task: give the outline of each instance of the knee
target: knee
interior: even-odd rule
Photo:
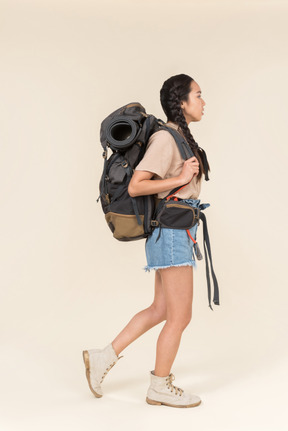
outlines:
[[[184,330],[189,324],[192,318],[192,313],[190,312],[186,312],[188,313],[185,313],[180,316],[175,317],[175,316],[167,319],[167,323],[171,326],[176,330],[183,332]]]
[[[149,307],[151,311],[153,314],[153,318],[156,322],[160,323],[165,320],[166,320],[167,313],[166,306],[162,306],[152,303],[150,307]]]

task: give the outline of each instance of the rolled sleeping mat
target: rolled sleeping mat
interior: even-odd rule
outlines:
[[[124,116],[119,116],[111,121],[107,127],[107,141],[110,147],[114,150],[125,150],[135,142],[141,130],[141,127],[137,125],[134,121]]]

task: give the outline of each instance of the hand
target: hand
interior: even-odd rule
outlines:
[[[196,157],[194,156],[185,161],[183,165],[182,170],[179,176],[180,179],[183,180],[183,184],[189,183],[192,179],[194,175],[198,176],[199,170],[199,163]]]

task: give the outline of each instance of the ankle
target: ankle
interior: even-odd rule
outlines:
[[[162,373],[164,372],[159,371],[155,368],[156,369],[152,371],[152,374],[158,377],[167,377],[169,375],[170,371],[166,372]]]

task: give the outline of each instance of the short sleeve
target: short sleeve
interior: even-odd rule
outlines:
[[[140,162],[136,167],[135,170],[142,170],[152,172],[158,176],[163,179],[168,171],[171,165],[173,158],[175,143],[174,139],[168,131],[160,130],[151,135],[148,141],[147,148],[143,158]]]

